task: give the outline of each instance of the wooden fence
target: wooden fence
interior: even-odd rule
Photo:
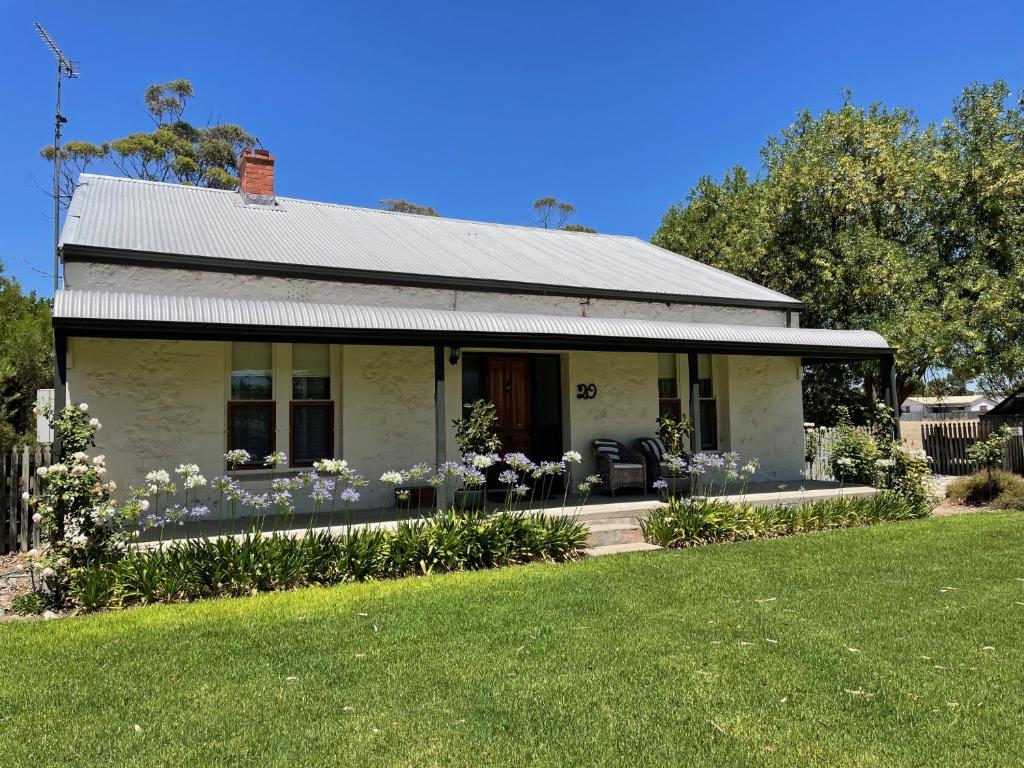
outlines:
[[[809,427],[805,431],[805,480],[830,481],[834,480],[830,470],[830,461],[832,446],[839,434],[838,428]],[[855,427],[856,432],[867,432],[867,428]]]
[[[932,468],[935,473],[947,475],[968,475],[980,469],[967,458],[967,450],[969,446],[1005,425],[1012,429],[1024,425],[1024,419],[1020,416],[988,416],[981,420],[954,422],[942,422],[922,425],[922,438],[923,448],[932,461]],[[1003,469],[1018,474],[1024,474],[1024,437],[1013,436],[1004,452]]]
[[[36,474],[37,467],[50,464],[50,450],[47,445],[33,449],[25,448],[8,450],[0,458],[0,555],[18,551],[27,551],[39,543],[38,531],[33,524],[27,502],[22,499],[22,494],[26,491],[33,495],[39,491],[39,478]]]

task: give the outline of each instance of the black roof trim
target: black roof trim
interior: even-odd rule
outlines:
[[[561,296],[585,298],[603,298],[673,304],[685,304],[800,311],[805,307],[800,301],[775,301],[667,294],[572,287],[520,282],[366,270],[351,270],[309,265],[246,261],[235,259],[105,248],[67,243],[61,249],[64,261],[120,264],[152,268],[174,268],[207,271],[386,285]]]
[[[669,352],[701,352],[725,354],[801,357],[814,364],[840,360],[875,360],[893,355],[894,350],[874,348],[826,348],[810,345],[780,345],[737,342],[681,341],[675,343],[661,339],[616,338],[572,335],[507,333],[485,333],[318,328],[290,326],[265,326],[69,318],[53,317],[55,332],[71,337],[200,340],[220,341],[253,340],[280,342],[317,341],[340,344],[363,344],[505,348],[514,349]]]

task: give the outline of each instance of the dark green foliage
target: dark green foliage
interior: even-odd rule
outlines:
[[[453,424],[455,428],[455,440],[463,456],[487,454],[501,450],[501,442],[493,430],[493,426],[497,419],[496,408],[494,404],[481,399],[463,406],[470,412],[465,417],[453,420]]]
[[[640,523],[646,540],[666,548],[678,548],[714,543],[784,536],[840,528],[922,518],[931,512],[927,503],[913,503],[894,493],[885,492],[870,497],[834,498],[789,505],[760,506],[714,499],[670,500],[669,505],[651,511]]]
[[[89,611],[110,606],[188,601],[206,597],[229,596],[290,589],[305,585],[326,584],[499,567],[536,561],[562,562],[578,556],[586,542],[586,530],[576,519],[504,511],[493,515],[448,511],[420,521],[401,522],[395,530],[356,528],[339,537],[323,532],[294,537],[280,534],[188,540],[152,550],[132,550],[118,562],[74,571],[71,594],[77,604]]]
[[[379,201],[380,206],[384,209],[397,212],[408,213],[427,216],[438,217],[438,213],[432,206],[424,206],[413,203],[403,199],[384,199]]]
[[[763,145],[757,178],[738,166],[718,181],[702,177],[683,202],[669,209],[653,239],[656,244],[771,287],[806,303],[804,325],[827,328],[866,328],[878,331],[896,347],[900,397],[919,390],[928,370],[949,370],[954,380],[978,379],[983,389],[1011,391],[1024,370],[1024,305],[1019,301],[1024,261],[1024,111],[1004,81],[972,84],[954,101],[951,116],[939,124],[922,125],[912,110],[879,104],[857,105],[848,94],[841,108],[816,114],[806,111]],[[879,390],[878,366],[856,365],[806,379],[807,419],[824,424],[835,404],[856,407],[858,399]]]
[[[52,335],[50,325],[51,310],[49,302],[31,293],[24,293],[17,279],[3,275],[3,263],[0,262],[0,367],[0,450],[22,442],[35,442],[35,418],[32,411],[37,389],[52,387],[53,376],[52,361]]]
[[[954,480],[946,487],[946,497],[956,503],[971,506],[982,506],[1006,493],[1008,500],[1024,493],[1024,479],[1014,474],[1002,471],[993,471],[990,478],[986,472],[980,472]]]
[[[682,456],[687,453],[688,439],[693,431],[693,423],[689,416],[682,414],[678,420],[669,415],[660,416],[657,420],[657,431],[669,454],[676,456]]]
[[[37,615],[42,613],[51,607],[50,601],[46,595],[38,591],[34,591],[15,596],[11,603],[11,609],[12,613],[20,615]]]

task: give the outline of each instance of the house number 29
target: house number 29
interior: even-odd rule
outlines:
[[[577,399],[585,399],[587,400],[595,398],[597,394],[597,388],[596,384],[591,383],[587,384],[577,384]]]

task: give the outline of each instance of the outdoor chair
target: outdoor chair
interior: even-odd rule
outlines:
[[[646,481],[646,468],[644,459],[641,453],[629,449],[615,439],[596,439],[591,442],[599,476],[602,481],[602,486],[614,496],[617,489],[628,487],[644,490]]]
[[[665,459],[668,453],[665,443],[658,437],[644,437],[633,440],[633,448],[639,452],[645,459],[647,487],[653,489],[653,483],[660,478],[664,478],[670,475]],[[689,460],[689,454],[683,452],[680,457],[685,460]]]

